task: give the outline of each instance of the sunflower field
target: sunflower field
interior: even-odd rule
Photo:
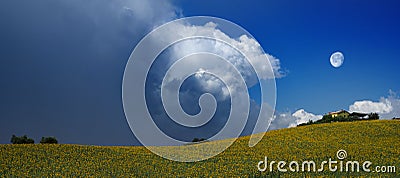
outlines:
[[[331,123],[306,126],[270,131],[266,133],[262,141],[253,147],[248,147],[249,136],[239,138],[233,145],[219,155],[203,161],[188,163],[171,161],[153,154],[144,147],[138,146],[95,146],[60,144],[44,144],[16,145],[6,144],[0,145],[0,177],[400,177],[400,121],[379,120],[377,121],[368,121],[343,123]],[[370,172],[361,171],[330,171],[327,165],[323,165],[324,171],[295,171],[279,172],[275,163],[271,172],[268,165],[265,171],[260,172],[257,165],[267,157],[272,161],[299,162],[313,160],[316,164],[318,169],[321,162],[331,159],[339,161],[336,154],[339,149],[347,151],[347,156],[343,161],[353,160],[361,162],[370,161]],[[162,147],[173,154],[188,147],[194,147],[195,145]],[[224,140],[201,143],[211,146],[216,146]],[[385,171],[381,168],[385,166]]]

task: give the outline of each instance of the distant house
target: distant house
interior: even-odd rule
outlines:
[[[370,116],[370,114],[355,112],[353,112],[351,113],[345,110],[339,110],[341,111],[331,112],[327,113],[329,114],[325,114],[331,116],[333,118],[339,117],[342,118],[346,118],[346,119],[348,118],[360,120],[366,119],[368,120]]]
[[[326,115],[330,115],[332,118],[339,117],[348,118],[350,115],[351,114],[347,111],[345,110],[342,110],[334,112],[330,112]]]
[[[368,113],[370,114],[354,112],[351,113],[345,110],[340,110],[335,112],[330,112],[324,115],[321,119],[314,121],[310,120],[309,122],[300,124],[297,126],[301,126],[315,124],[327,123],[338,122],[349,122],[358,121],[373,120],[377,120],[379,119],[379,115],[376,113]],[[392,119],[396,120],[399,118],[394,118]]]

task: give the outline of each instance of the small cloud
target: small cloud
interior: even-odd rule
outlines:
[[[291,114],[290,112],[283,113],[279,113],[275,115],[272,122],[271,123],[269,130],[273,130],[283,128],[295,127],[300,124],[308,122],[310,120],[315,121],[320,119],[324,116],[320,115],[318,115],[311,113],[307,112],[303,109],[301,109]]]
[[[297,111],[292,114],[292,116],[296,118],[296,122],[293,124],[296,124],[291,126],[297,126],[299,124],[308,122],[310,120],[315,121],[321,119],[322,119],[323,116],[321,115],[316,115],[312,113],[307,112],[303,109],[301,109]]]
[[[284,113],[278,113],[275,115],[274,116],[269,128],[269,130],[274,130],[278,129],[291,127],[295,123],[295,119],[291,114],[290,112],[286,112]]]

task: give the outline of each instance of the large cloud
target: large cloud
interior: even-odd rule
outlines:
[[[249,121],[242,134],[249,134],[254,126],[258,115],[260,105],[252,100],[248,101],[238,100],[229,100],[234,96],[243,96],[249,88],[258,85],[258,81],[256,75],[255,70],[259,71],[259,79],[264,80],[272,80],[276,78],[285,76],[281,70],[279,59],[265,53],[259,43],[254,39],[245,34],[238,36],[229,36],[225,31],[221,31],[218,24],[211,22],[196,25],[185,23],[173,23],[157,35],[152,36],[155,44],[161,40],[174,41],[170,39],[181,39],[191,36],[206,36],[224,40],[224,43],[217,40],[201,38],[187,39],[173,44],[161,53],[153,64],[147,79],[146,96],[150,112],[155,118],[162,130],[170,134],[185,140],[189,140],[196,136],[208,138],[225,124],[229,111],[230,105],[238,107],[233,111],[245,115],[248,102],[250,102],[250,112]],[[183,81],[179,94],[179,101],[180,105],[186,113],[193,115],[200,112],[199,101],[199,97],[204,93],[211,93],[215,97],[218,107],[214,116],[210,124],[204,125],[203,130],[182,128],[175,124],[169,121],[168,117],[163,109],[163,105],[166,101],[176,99],[176,85]],[[207,52],[216,56],[193,55],[188,58],[180,60],[183,57],[200,52]],[[233,66],[221,64],[224,63],[217,60],[218,56],[229,62]],[[175,107],[175,109],[170,109],[173,116],[181,112],[179,108]],[[202,107],[202,109],[211,111],[213,106],[207,104]],[[160,93],[162,90],[164,94],[164,103],[162,103]],[[246,86],[242,87],[241,77],[243,77]],[[267,115],[272,114],[273,109],[263,114]],[[163,90],[160,89],[162,80],[164,80]],[[186,79],[188,73],[195,73],[190,77]],[[240,76],[235,76],[236,71],[240,73]],[[239,121],[236,128],[240,128]],[[229,134],[225,137],[230,137],[234,136]],[[213,56],[217,59],[210,60]],[[257,132],[262,129],[257,128]]]
[[[218,39],[221,39],[230,45],[218,41],[201,39],[187,40],[179,43],[173,46],[173,52],[171,58],[175,59],[191,53],[195,53],[201,51],[208,51],[221,57],[222,57],[232,63],[247,80],[253,77],[254,73],[249,70],[250,64],[260,73],[259,79],[264,79],[279,78],[284,76],[284,74],[281,70],[280,61],[273,56],[264,52],[260,44],[254,39],[244,34],[238,37],[234,37],[230,36],[218,28],[218,24],[211,22],[208,23],[203,25],[189,25],[180,23],[176,23],[164,34],[162,34],[163,38],[172,38],[172,39],[185,37],[190,35],[197,36],[211,36]],[[238,49],[241,52],[248,58],[249,62],[248,63],[242,54],[232,48]],[[220,68],[220,71],[224,71],[227,76],[231,72],[227,72],[226,68]],[[200,63],[202,63],[201,59],[196,62]],[[267,55],[268,61],[264,60]],[[195,61],[192,65],[197,65]],[[236,78],[231,80],[237,80]],[[254,80],[251,84],[254,84]]]

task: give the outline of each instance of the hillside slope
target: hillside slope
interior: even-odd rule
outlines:
[[[393,177],[400,176],[400,121],[368,121],[364,122],[340,123],[323,124],[271,131],[267,132],[262,141],[254,147],[248,148],[249,137],[241,137],[227,150],[215,157],[204,161],[192,163],[182,163],[167,160],[153,154],[144,147],[110,146],[53,145],[0,145],[0,177],[8,177],[12,176],[21,177],[63,176],[74,177],[78,176],[111,177],[152,177],[167,176],[172,177],[181,176],[224,177],[270,176],[296,177],[303,176],[327,176],[331,177],[342,176],[376,176]],[[275,167],[273,172],[267,171],[260,173],[257,168],[257,164],[267,156],[270,161],[297,161],[314,160],[317,164],[330,158],[338,160],[335,153],[339,150],[347,150],[347,158],[343,160],[372,161],[372,167],[393,165],[397,168],[396,173],[337,172],[330,172],[327,167],[323,172],[303,172],[297,173],[291,172],[281,173],[277,172]],[[218,145],[218,141],[206,143]],[[174,146],[169,148],[174,151]]]

